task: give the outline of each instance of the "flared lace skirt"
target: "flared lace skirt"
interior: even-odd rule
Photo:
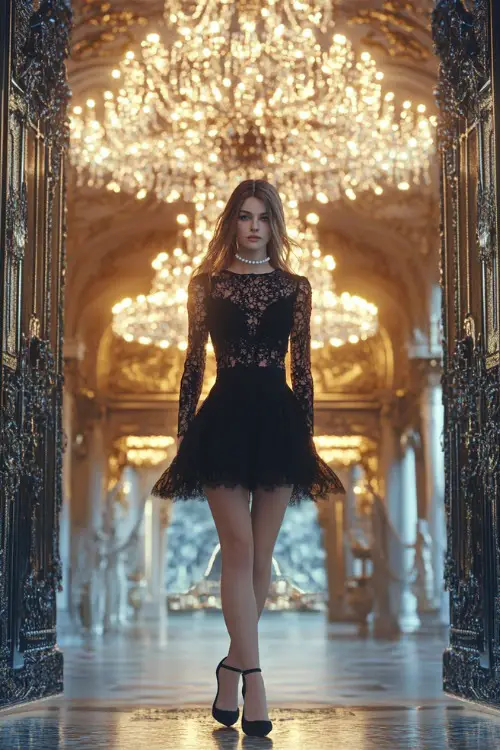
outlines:
[[[318,454],[312,437],[309,433],[305,414],[296,396],[286,382],[285,372],[279,368],[265,367],[246,367],[238,366],[219,370],[216,381],[187,429],[176,455],[169,466],[158,479],[151,490],[153,495],[178,501],[192,499],[207,500],[204,487],[234,487],[240,485],[253,492],[259,486],[269,491],[285,484],[293,487],[289,505],[297,505],[303,500],[327,499],[330,494],[345,492],[340,479]]]

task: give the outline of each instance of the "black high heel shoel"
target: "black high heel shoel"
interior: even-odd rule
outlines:
[[[215,720],[229,727],[233,725],[239,718],[239,707],[234,710],[221,709],[216,707],[216,703],[219,692],[219,671],[221,667],[241,673],[243,671],[238,668],[232,667],[223,663],[227,657],[224,657],[219,664],[216,669],[217,689],[217,693],[214,700],[212,708],[212,715]]]
[[[272,730],[273,725],[271,720],[256,720],[250,721],[245,718],[245,713],[243,707],[242,721],[241,723],[244,733],[250,736],[255,736],[264,737]],[[250,673],[255,672],[262,672],[261,668],[254,668],[242,671],[243,681],[242,691],[243,699],[245,698],[246,688],[245,676]]]

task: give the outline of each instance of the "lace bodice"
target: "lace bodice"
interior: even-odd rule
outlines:
[[[191,277],[188,287],[188,344],[180,387],[178,425],[178,435],[183,435],[194,416],[201,392],[206,360],[206,344],[210,333],[218,370],[236,365],[285,368],[285,357],[290,343],[292,389],[304,410],[309,430],[313,435],[313,384],[310,359],[310,325],[312,292],[308,277],[295,275],[279,269],[266,273],[238,273],[225,270],[210,278],[207,273]]]

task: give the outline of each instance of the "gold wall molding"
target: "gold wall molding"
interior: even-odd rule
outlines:
[[[360,2],[342,2],[341,7],[341,14],[345,16],[348,24],[364,27],[367,29],[361,40],[368,47],[381,50],[392,58],[406,58],[415,62],[426,62],[432,58],[432,44],[430,24],[430,3],[414,0],[386,0],[378,3],[371,0],[364,0]]]
[[[176,349],[166,350],[151,346],[146,347],[134,342],[127,342],[115,336],[109,324],[99,343],[97,354],[97,389],[101,395],[112,394],[114,398],[118,396],[157,394],[178,396],[185,356],[185,352]],[[312,367],[316,398],[327,398],[333,394],[369,394],[391,383],[393,378],[393,359],[389,337],[382,332],[371,340],[338,348],[330,347],[312,351]],[[213,353],[208,352],[201,399],[205,397],[215,381],[216,375],[216,363]],[[290,358],[288,354],[287,359],[287,379],[290,384]]]
[[[73,60],[84,60],[89,58],[117,56],[124,54],[137,39],[138,35],[143,32],[149,21],[148,17],[132,10],[114,7],[112,2],[100,0],[79,0],[74,4],[73,39],[71,56]]]

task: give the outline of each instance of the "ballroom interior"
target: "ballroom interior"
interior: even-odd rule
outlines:
[[[439,19],[430,0],[308,0],[293,3],[250,0],[153,0],[148,3],[75,0],[63,19],[68,28],[66,129],[58,125],[66,150],[58,191],[59,241],[66,248],[51,272],[64,288],[53,307],[62,346],[60,504],[55,532],[60,575],[56,593],[57,633],[53,644],[65,666],[56,690],[23,690],[3,703],[0,744],[4,748],[167,748],[252,747],[303,748],[493,748],[500,743],[499,715],[443,690],[443,655],[450,642],[450,590],[445,586],[447,539],[443,387],[443,315],[453,296],[443,283],[443,174],[439,151]],[[215,724],[209,712],[216,688],[214,668],[228,646],[220,599],[220,547],[207,502],[176,502],[151,496],[150,488],[175,455],[179,389],[187,343],[186,291],[191,272],[204,255],[216,219],[237,183],[247,178],[266,178],[280,189],[289,232],[300,247],[292,261],[297,273],[307,275],[314,289],[311,327],[316,449],[342,480],[347,493],[288,508],[275,546],[271,586],[259,627],[261,660],[274,730],[264,741]],[[27,146],[28,217],[33,214],[31,199],[41,148]],[[209,341],[200,405],[216,379],[215,356]],[[36,275],[31,287],[34,297],[44,288]],[[19,6],[12,24],[25,23]],[[451,16],[453,3],[440,3]]]
[[[73,31],[73,52],[67,66],[71,88],[64,357],[65,371],[63,418],[67,447],[63,469],[68,513],[62,519],[61,547],[70,584],[64,587],[63,607],[85,613],[90,629],[105,630],[114,622],[129,619],[131,602],[141,611],[167,599],[169,611],[217,607],[217,539],[206,503],[185,507],[148,497],[148,490],[174,455],[179,387],[187,343],[186,287],[191,270],[203,256],[215,220],[224,203],[225,163],[239,179],[264,143],[249,132],[233,155],[236,131],[256,106],[235,100],[234,128],[221,104],[220,130],[209,158],[190,164],[207,146],[197,132],[171,129],[185,155],[192,140],[189,163],[180,160],[163,173],[156,150],[165,104],[193,77],[185,115],[195,121],[216,73],[211,69],[204,91],[198,70],[179,73],[179,83],[168,87],[164,68],[181,63],[167,55],[168,41],[175,46],[176,21],[158,34],[160,19],[130,20],[129,32],[142,46],[92,33],[83,18]],[[361,15],[344,18],[329,53],[331,68],[339,57],[347,59],[342,85],[350,92],[356,79],[366,103],[358,102],[360,124],[369,119],[377,97],[387,119],[374,148],[364,151],[362,125],[344,122],[324,133],[333,159],[337,139],[350,138],[342,179],[310,164],[315,177],[302,189],[296,181],[294,165],[283,176],[283,195],[289,233],[301,244],[293,259],[297,271],[307,273],[313,286],[312,365],[315,394],[315,442],[320,455],[338,472],[348,492],[315,507],[290,508],[275,556],[275,588],[267,605],[272,609],[320,608],[329,622],[355,621],[360,629],[383,634],[416,632],[424,619],[446,624],[448,615],[442,561],[446,538],[443,499],[441,360],[439,261],[439,178],[435,153],[436,109],[433,97],[437,60],[414,27],[414,59],[401,47],[407,33],[376,62],[363,39],[378,32]],[[114,549],[121,549],[116,602],[105,604],[101,585],[94,600],[92,556],[106,572]],[[209,340],[201,403],[215,381],[215,357]],[[414,145],[402,158],[393,134],[396,125]],[[250,25],[253,4],[241,3],[231,15]],[[182,59],[195,57],[202,42],[184,32],[190,44]],[[301,153],[301,132],[290,140],[292,166]],[[145,80],[154,94],[139,118]],[[284,122],[276,108],[276,141],[284,141]],[[304,115],[319,117],[318,103],[307,100]],[[268,55],[259,64],[271,75],[277,62]],[[214,184],[212,193],[194,189],[197,174],[200,185]],[[250,90],[255,72],[249,71],[244,87]],[[282,93],[291,99],[295,82]],[[352,78],[351,58],[360,68]],[[326,197],[341,190],[336,201]],[[200,530],[193,540],[192,523]]]

